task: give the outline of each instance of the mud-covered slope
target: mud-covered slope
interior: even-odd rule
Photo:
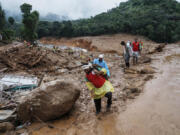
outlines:
[[[151,41],[142,36],[137,36],[126,34],[116,34],[114,35],[92,36],[86,37],[68,38],[57,38],[49,37],[40,39],[40,42],[44,44],[51,44],[59,46],[64,46],[64,45],[77,47],[84,48],[90,51],[96,51],[104,53],[117,53],[120,55],[122,54],[123,50],[121,44],[120,46],[121,41],[129,41],[133,42],[135,38],[137,38],[143,42],[144,46],[143,53],[148,53],[149,49],[152,49],[158,45],[158,44]]]

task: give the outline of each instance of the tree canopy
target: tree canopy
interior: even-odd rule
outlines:
[[[6,20],[6,16],[4,10],[3,11],[1,4],[0,6],[0,34],[2,35],[2,39],[5,40],[10,40],[8,41],[12,40],[12,39],[14,36],[14,31],[11,29],[10,29]]]
[[[0,32],[3,30],[6,22],[5,19],[5,13],[0,4]]]
[[[172,42],[180,40],[180,33],[179,35],[180,27],[180,21],[177,21],[177,18],[180,18],[180,4],[175,0],[131,0],[122,3],[117,7],[95,16],[88,19],[81,19],[73,21],[55,22],[51,22],[43,21],[39,22],[38,33],[39,37],[48,36],[64,37],[64,36],[68,37],[77,36],[87,36],[91,35],[92,36],[104,34],[125,33],[129,33],[134,34],[143,35],[157,42]]]
[[[32,8],[33,7],[29,4],[25,3],[24,4],[20,6],[21,10],[21,11],[23,14],[23,19],[22,21],[23,25],[21,34],[23,39],[31,42],[31,43],[35,42],[33,41],[36,40],[38,36],[37,35],[36,31],[39,19],[39,13],[36,11],[31,12]]]
[[[13,25],[15,21],[13,17],[9,17],[8,20],[8,22],[12,25]]]

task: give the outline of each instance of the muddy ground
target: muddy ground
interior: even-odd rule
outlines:
[[[154,59],[151,65],[156,68],[157,73],[155,75],[153,80],[147,82],[144,88],[144,93],[140,96],[131,104],[127,107],[126,111],[121,114],[117,116],[117,122],[115,126],[118,130],[118,134],[123,135],[141,135],[139,134],[146,135],[180,135],[180,117],[179,113],[180,109],[180,91],[179,87],[180,81],[180,45],[174,44],[170,44],[165,47],[163,52],[155,54],[152,56]]]
[[[146,47],[144,48],[147,48],[143,50],[146,54],[147,52],[148,47],[150,47],[155,43],[149,40],[144,37],[140,36],[137,35],[137,36],[126,34],[115,34],[113,35],[108,35],[96,36],[90,37],[92,36],[86,37],[68,38],[53,38],[49,37],[40,39],[40,42],[44,44],[52,44],[60,46],[66,45],[71,46],[79,47],[84,48],[90,51],[100,51],[106,53],[118,53],[120,56],[122,53],[122,48],[120,44],[120,42],[124,40],[125,41],[129,41],[133,42],[135,38],[137,38],[143,42],[144,44],[145,42]]]
[[[12,46],[8,46],[0,50],[0,55],[2,59],[0,61],[0,68],[3,69],[3,74],[8,74],[12,73],[17,74],[29,75],[29,74],[37,76],[44,83],[52,80],[61,79],[70,79],[79,85],[81,92],[80,98],[79,98],[71,112],[65,116],[58,120],[47,123],[53,126],[53,128],[49,128],[47,124],[40,122],[36,122],[25,128],[8,133],[8,135],[13,134],[27,133],[34,135],[66,135],[73,134],[71,135],[88,134],[114,134],[118,130],[114,128],[112,124],[116,121],[117,115],[126,110],[126,105],[128,102],[132,102],[135,97],[139,95],[143,90],[145,84],[148,80],[152,79],[156,69],[151,66],[151,58],[152,54],[161,51],[164,46],[160,44],[153,43],[149,41],[144,46],[144,50],[139,62],[141,64],[133,66],[129,70],[124,70],[124,62],[122,56],[117,53],[113,52],[109,53],[105,53],[105,59],[107,62],[110,69],[111,75],[110,81],[111,81],[116,91],[113,94],[113,102],[112,107],[110,112],[106,112],[105,107],[107,99],[103,98],[103,107],[102,113],[98,116],[95,115],[95,110],[93,101],[90,96],[89,92],[86,87],[84,81],[84,73],[81,67],[89,58],[92,59],[97,57],[99,53],[106,52],[103,50],[83,52],[81,51],[76,52],[70,49],[62,50],[53,50],[40,47],[36,47],[26,46],[22,44],[16,47]],[[82,42],[90,42],[83,39]],[[114,49],[114,46],[110,47]],[[120,46],[120,50],[122,49]]]

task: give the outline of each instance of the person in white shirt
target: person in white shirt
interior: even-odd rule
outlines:
[[[126,45],[125,41],[122,41],[121,44],[122,45],[124,50],[123,51],[123,55],[125,62],[126,68],[129,68],[130,66],[130,57],[132,56],[133,52],[130,41],[128,41]]]

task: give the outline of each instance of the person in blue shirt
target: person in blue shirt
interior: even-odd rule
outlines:
[[[108,79],[110,76],[110,72],[106,63],[104,60],[104,55],[102,54],[100,54],[99,57],[100,58],[94,59],[93,64],[96,65],[100,66],[101,68],[105,68],[107,71],[107,77],[104,78]]]

